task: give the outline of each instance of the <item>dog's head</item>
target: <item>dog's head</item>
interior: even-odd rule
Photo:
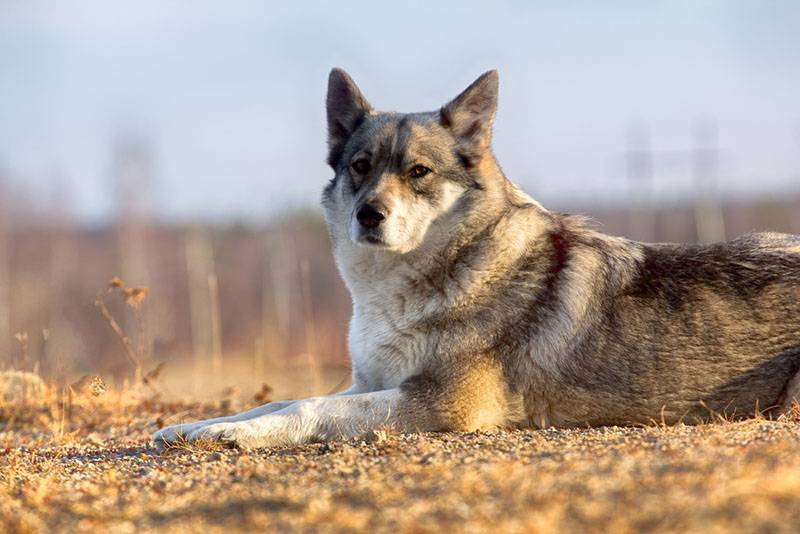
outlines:
[[[490,147],[492,124],[496,110],[498,79],[496,71],[484,73],[456,98],[435,112],[403,114],[378,112],[374,110],[350,77],[343,70],[335,69],[330,73],[327,98],[328,140],[329,149],[328,162],[336,174],[323,194],[323,204],[334,241],[346,239],[360,246],[378,248],[403,254],[416,249],[433,235],[447,233],[446,215],[456,212],[473,196],[485,190],[490,176],[499,172],[486,172],[488,160],[496,170]]]

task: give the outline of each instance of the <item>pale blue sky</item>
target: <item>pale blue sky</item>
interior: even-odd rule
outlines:
[[[120,131],[135,131],[150,137],[156,152],[154,194],[155,212],[167,217],[259,218],[289,206],[314,205],[330,172],[325,165],[324,93],[328,70],[335,65],[347,69],[377,108],[411,112],[437,108],[487,68],[498,68],[502,78],[494,147],[508,176],[547,204],[628,198],[621,155],[630,123],[648,123],[654,148],[667,151],[691,148],[693,124],[710,117],[719,124],[719,144],[725,150],[719,174],[725,193],[780,192],[800,187],[800,1],[547,2],[345,2],[193,2],[143,0],[139,2],[2,0],[0,4],[0,172],[37,191],[67,190],[77,212],[87,220],[103,219],[114,208],[110,177],[112,143]],[[687,163],[679,158],[657,163],[656,198],[668,200],[690,193]]]

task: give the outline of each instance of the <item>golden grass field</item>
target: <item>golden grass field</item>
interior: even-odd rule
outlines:
[[[145,386],[120,392],[84,383],[63,395],[45,389],[32,400],[5,401],[0,407],[0,532],[334,532],[357,531],[425,532],[453,531],[474,532],[796,532],[800,523],[800,418],[797,414],[777,420],[758,419],[693,426],[564,430],[498,430],[490,432],[401,435],[379,432],[348,442],[310,445],[287,449],[244,451],[220,449],[212,445],[179,447],[159,453],[148,440],[160,425],[235,411],[255,403],[225,399],[208,403],[161,401]]]

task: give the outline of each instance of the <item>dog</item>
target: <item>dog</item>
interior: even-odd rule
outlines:
[[[646,244],[599,233],[583,218],[548,211],[505,177],[491,149],[491,134],[497,106],[498,74],[487,71],[439,111],[409,114],[376,112],[347,73],[335,68],[330,74],[327,96],[328,162],[335,175],[324,189],[322,202],[338,268],[352,296],[353,314],[349,332],[353,385],[339,394],[268,404],[237,415],[165,428],[152,437],[159,444],[208,439],[243,448],[286,446],[318,441],[353,438],[386,426],[399,432],[472,430],[503,426],[536,428],[618,425],[697,423],[719,416],[734,418],[785,413],[800,396],[800,237],[774,233],[751,234],[728,242],[702,245]]]

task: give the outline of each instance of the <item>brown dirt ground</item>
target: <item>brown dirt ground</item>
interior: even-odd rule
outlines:
[[[235,406],[148,402],[80,400],[67,412],[61,403],[30,405],[0,405],[0,532],[77,531],[106,532],[386,531],[423,532],[459,529],[464,532],[641,531],[714,531],[795,532],[800,524],[800,418],[715,423],[701,426],[525,431],[399,435],[376,433],[363,440],[271,450],[241,451],[204,447],[178,448],[159,453],[147,440],[165,417],[177,414],[186,420],[234,410]]]

